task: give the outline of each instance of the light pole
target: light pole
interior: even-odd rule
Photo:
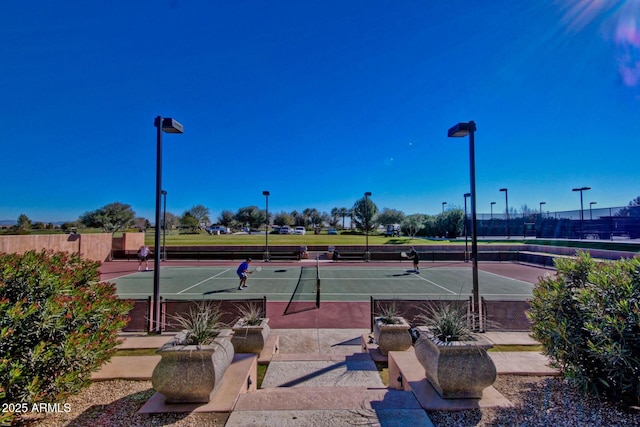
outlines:
[[[268,200],[270,193],[266,190],[261,193],[265,196],[266,200],[266,218],[265,223],[266,221],[265,234],[265,254],[264,258],[267,263],[270,259],[269,254],[268,240],[269,230],[269,217],[268,204]]]
[[[445,208],[445,204],[446,206],[447,202],[442,202],[442,212],[444,215]]]
[[[163,190],[162,189],[161,193],[163,196],[163,221],[162,219],[163,227],[163,242],[162,246],[163,248],[162,253],[163,255],[162,260],[165,261],[167,260],[166,245],[166,207],[167,191]]]
[[[464,221],[465,245],[465,262],[468,262],[468,237],[467,216],[467,198],[470,197],[470,193],[466,193],[462,196],[464,196]]]
[[[153,310],[152,323],[150,333],[157,334],[161,334],[160,297],[160,235],[159,231],[161,210],[162,172],[162,132],[173,133],[183,133],[183,126],[178,122],[171,118],[163,118],[158,115],[153,123],[157,130],[156,178],[155,229],[154,266],[153,295]]]
[[[459,123],[448,130],[448,137],[460,137],[469,136],[470,179],[471,208],[472,216],[471,220],[472,234],[472,269],[473,295],[474,313],[478,313],[479,325],[479,330],[483,330],[482,319],[481,306],[479,298],[478,275],[478,250],[477,246],[476,201],[475,164],[475,149],[474,134],[476,130],[476,125],[474,121]]]
[[[580,239],[584,238],[583,237],[583,191],[586,191],[592,189],[589,187],[581,187],[579,188],[573,188],[572,191],[576,192],[580,192],[580,206],[581,204],[580,213]]]
[[[543,216],[542,205],[546,204],[547,203],[543,201],[539,203],[540,218],[541,220]]]
[[[364,193],[365,199],[365,230],[366,240],[365,261],[369,263],[369,246],[368,241],[369,227],[368,206],[368,198],[373,194],[370,192],[366,192]]]
[[[590,212],[590,220],[594,219],[592,217],[592,206],[595,204],[597,204],[597,202],[592,202],[594,201],[590,202],[590,208],[589,206]]]
[[[508,240],[510,238],[509,221],[509,217],[508,198],[508,189],[506,188],[502,188],[498,191],[505,192],[505,196],[506,214],[506,226],[507,236]]]
[[[494,205],[497,203],[494,201],[490,203],[490,207],[491,211],[490,218],[492,221],[493,217],[493,205]]]

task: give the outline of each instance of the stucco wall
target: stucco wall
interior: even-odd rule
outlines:
[[[97,261],[105,261],[109,260],[111,255],[112,237],[111,233],[98,233],[94,234],[72,234],[30,235],[0,236],[0,252],[9,253],[23,253],[30,250],[40,250],[44,249],[48,250],[74,253],[78,253],[86,258]]]

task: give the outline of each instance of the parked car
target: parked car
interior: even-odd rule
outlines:
[[[291,234],[292,232],[291,228],[290,227],[285,225],[280,228],[279,234]]]
[[[329,228],[327,234],[332,235],[337,235],[339,234],[337,229],[335,228]]]
[[[306,231],[304,227],[303,226],[299,226],[294,228],[293,234],[300,235],[305,235]]]
[[[230,229],[224,226],[211,226],[205,230],[208,232],[206,233],[211,234],[226,234],[230,233]]]
[[[386,227],[385,236],[390,237],[399,237],[401,234],[401,229],[399,224],[388,224]]]

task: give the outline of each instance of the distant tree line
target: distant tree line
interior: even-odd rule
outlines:
[[[351,208],[335,207],[328,212],[321,212],[315,208],[307,208],[301,211],[295,210],[290,212],[282,211],[274,213],[269,212],[269,226],[302,226],[310,230],[331,227],[362,232],[368,227],[368,232],[373,232],[382,225],[399,224],[404,235],[417,236],[456,237],[464,235],[464,211],[454,206],[436,215],[430,215],[418,213],[407,215],[399,210],[388,208],[379,209],[372,199],[364,197],[355,201]],[[77,221],[63,223],[59,228],[66,232],[92,228],[112,233],[134,228],[144,231],[152,226],[148,219],[136,216],[130,205],[119,202],[113,202],[95,210],[86,212],[79,217]],[[198,203],[178,216],[168,211],[161,219],[161,228],[166,224],[167,230],[181,229],[197,232],[214,223],[210,217],[210,209]],[[215,224],[235,229],[245,228],[252,229],[263,229],[267,222],[266,211],[256,206],[252,205],[239,208],[236,212],[224,209],[216,219]],[[33,222],[24,214],[20,214],[15,225],[8,228],[7,234],[28,234],[33,230],[52,230],[56,228],[52,223]],[[640,206],[640,196],[629,202],[628,207],[621,209],[617,214],[621,216],[636,216],[640,210],[631,208]],[[524,204],[521,210],[522,215],[536,213]]]

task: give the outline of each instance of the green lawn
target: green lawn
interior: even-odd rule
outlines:
[[[265,245],[265,234],[250,234],[209,235],[205,233],[197,234],[179,234],[176,232],[166,235],[166,246],[224,245]],[[302,235],[281,235],[269,234],[268,239],[269,245],[320,245],[324,246],[333,245],[366,245],[366,236],[357,234],[328,235],[324,234],[316,235],[312,234]],[[421,238],[411,238],[407,237],[391,238],[379,235],[369,235],[368,240],[370,245],[400,245],[451,244],[464,244],[464,240],[429,240]],[[144,242],[152,247],[154,243],[155,236],[153,231],[147,231]]]

